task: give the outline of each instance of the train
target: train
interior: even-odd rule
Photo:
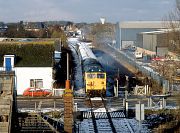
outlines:
[[[84,82],[84,86],[86,94],[92,97],[97,96],[106,96],[106,73],[104,69],[97,59],[95,55],[94,55],[92,51],[86,43],[78,43],[78,50],[81,56],[81,61],[83,73]]]

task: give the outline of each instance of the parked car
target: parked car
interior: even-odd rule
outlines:
[[[38,88],[28,88],[24,91],[23,96],[37,96],[35,97],[42,96],[46,96],[52,94],[52,92],[50,91],[45,90]]]
[[[155,57],[157,58],[153,58],[152,61],[164,61],[165,59],[161,57]]]

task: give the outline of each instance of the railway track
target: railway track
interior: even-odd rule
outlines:
[[[116,133],[116,130],[113,124],[111,115],[110,114],[108,111],[108,107],[107,109],[106,104],[103,97],[99,97],[98,99],[88,98],[91,108],[91,114],[94,130],[96,132],[98,132],[98,126],[96,120],[97,119],[104,117],[104,118],[108,119],[108,122],[105,124],[108,125],[108,127],[112,127],[110,128],[111,130],[111,132]],[[95,108],[97,107],[101,107],[101,109],[105,112],[103,113],[98,113],[96,112],[95,114],[94,109]]]
[[[80,126],[85,125],[87,126],[85,129],[79,129],[79,131],[80,133],[85,131],[86,129],[86,132],[104,133],[116,133],[121,132],[134,133],[135,131],[133,125],[129,120],[125,118],[124,110],[112,112],[109,111],[105,101],[104,98],[100,97],[98,98],[88,98],[86,102],[87,105],[88,103],[90,107],[91,107],[89,111],[84,111],[83,114],[83,119],[84,119]]]

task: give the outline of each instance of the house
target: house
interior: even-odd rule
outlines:
[[[52,89],[53,79],[53,62],[54,62],[53,58],[54,50],[54,42],[52,41],[40,42],[39,40],[38,42],[34,41],[35,42],[0,42],[0,71],[9,72],[15,72],[15,88],[17,89],[17,93],[18,95],[22,95],[25,89],[30,87],[34,87],[44,89]]]
[[[0,32],[3,32],[7,30],[8,29],[7,25],[2,22],[0,22]]]
[[[8,28],[7,25],[2,22],[0,22],[0,36],[3,36],[5,32],[6,32]]]
[[[28,31],[39,31],[43,29],[47,29],[47,26],[42,22],[27,22],[25,23],[24,24],[24,29]]]

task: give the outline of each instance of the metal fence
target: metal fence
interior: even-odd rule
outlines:
[[[152,78],[153,80],[157,81],[158,84],[163,87],[164,91],[166,92],[170,90],[170,88],[169,81],[164,78],[158,73],[154,71],[153,70],[153,69],[145,65],[141,62],[139,62],[134,58],[131,57],[124,52],[122,51],[120,51],[116,49],[115,48],[116,52],[116,56],[118,59],[119,60],[124,63],[126,63],[137,70],[141,72],[147,76]]]

